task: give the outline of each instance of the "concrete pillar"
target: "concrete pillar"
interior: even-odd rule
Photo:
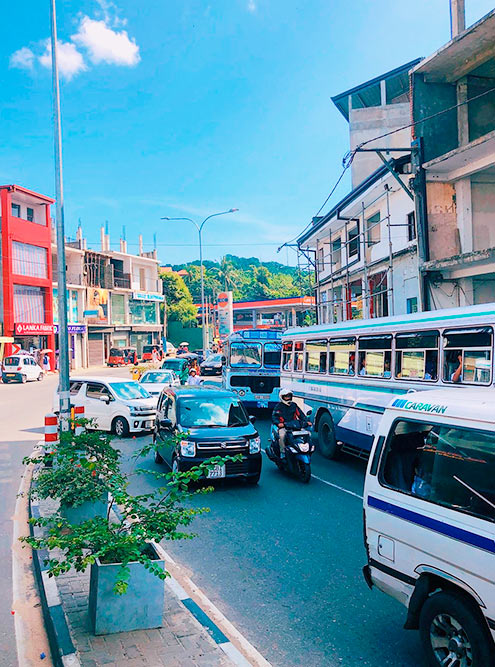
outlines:
[[[471,190],[471,179],[467,177],[456,182],[455,186],[456,196],[457,227],[459,233],[460,249],[461,253],[468,253],[473,251],[473,232],[472,213]]]
[[[386,106],[387,102],[386,89],[386,80],[385,80],[380,81],[380,82],[381,106]]]
[[[450,11],[451,33],[451,37],[452,39],[465,30],[465,0],[450,0]]]
[[[105,250],[106,242],[105,233],[105,229],[102,225],[100,229],[100,233],[101,251],[104,252]]]
[[[457,108],[458,138],[458,143],[460,147],[469,143],[469,127],[468,104],[463,104]],[[457,82],[457,103],[460,104],[468,99],[468,94],[467,77],[464,77]]]

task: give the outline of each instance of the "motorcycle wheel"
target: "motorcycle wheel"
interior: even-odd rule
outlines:
[[[298,462],[299,468],[299,474],[300,478],[303,483],[309,483],[309,482],[311,478],[311,466],[309,463],[305,463],[305,462],[300,461]]]

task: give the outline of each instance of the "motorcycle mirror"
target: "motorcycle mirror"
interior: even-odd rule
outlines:
[[[250,415],[249,417],[249,421],[253,424],[255,423],[257,418],[256,417],[255,415]]]
[[[308,417],[312,415],[313,411],[312,409],[309,409],[306,414],[307,417],[308,415]]]

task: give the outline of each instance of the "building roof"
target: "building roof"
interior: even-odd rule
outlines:
[[[371,174],[363,181],[340,200],[326,215],[313,219],[313,223],[307,231],[303,232],[297,240],[299,247],[318,230],[320,229],[338,213],[338,211],[344,208],[368,190],[373,185],[390,172],[385,165],[382,165]],[[392,167],[398,166],[402,166],[410,161],[410,155],[405,155],[400,157],[391,159]]]
[[[314,305],[314,296],[302,296],[285,298],[250,301],[238,301],[233,303],[233,310],[239,310],[257,308],[265,308],[294,305]]]
[[[408,72],[422,60],[418,58],[374,78],[336,95],[331,98],[333,102],[346,120],[349,120],[349,96],[356,96],[362,108],[366,107],[381,106],[381,96],[378,84],[382,81],[390,81],[390,94],[391,98],[397,97],[404,92],[408,91],[409,87]],[[393,78],[397,80],[392,82]]]
[[[11,184],[9,185],[1,185],[0,189],[6,189],[12,192],[18,192],[32,197],[40,200],[48,204],[52,204],[56,201],[49,197],[15,184]]]

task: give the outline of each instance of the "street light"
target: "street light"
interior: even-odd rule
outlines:
[[[200,267],[201,283],[201,296],[202,318],[202,331],[203,353],[204,356],[209,343],[208,333],[206,329],[205,307],[204,288],[204,274],[202,252],[202,231],[206,222],[211,218],[227,214],[236,212],[240,209],[232,208],[231,209],[217,213],[208,216],[199,224],[193,219],[186,217],[163,217],[160,219],[170,221],[183,220],[191,222],[196,228],[198,232],[199,244]]]

